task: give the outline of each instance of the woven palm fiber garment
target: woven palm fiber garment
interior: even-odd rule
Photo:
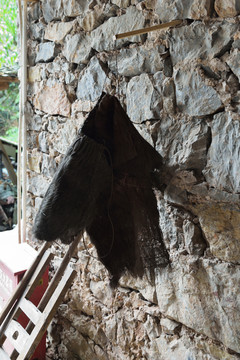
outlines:
[[[36,216],[33,228],[33,235],[40,240],[50,241],[60,238],[63,243],[70,243],[75,235],[86,230],[97,250],[99,259],[108,270],[111,276],[111,283],[114,287],[123,273],[127,269],[133,276],[142,276],[145,268],[163,267],[169,263],[168,254],[163,243],[159,223],[159,216],[156,199],[152,187],[152,173],[154,169],[161,169],[162,163],[162,158],[148,142],[144,140],[135,128],[116,97],[108,95],[103,93],[100,99],[85,121],[75,140],[68,150],[55,175],[47,191]]]

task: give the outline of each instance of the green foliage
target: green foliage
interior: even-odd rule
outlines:
[[[4,66],[15,67],[18,58],[17,45],[17,5],[16,0],[0,0],[0,68]]]
[[[17,142],[17,131],[19,112],[19,85],[16,83],[9,83],[9,89],[0,92],[0,136],[4,137],[10,140]],[[14,139],[13,137],[14,134]]]
[[[16,0],[0,0],[0,75],[10,76],[12,75],[16,75],[18,68],[17,34],[17,4]],[[0,136],[1,136],[13,141],[17,141],[17,128],[19,113],[19,85],[15,83],[9,83],[9,89],[0,92]]]
[[[1,137],[5,139],[11,141],[12,141],[16,143],[18,143],[18,127],[14,127],[9,129],[8,129],[5,134],[5,135]]]

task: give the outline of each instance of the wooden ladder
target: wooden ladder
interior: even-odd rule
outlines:
[[[51,260],[54,256],[49,249],[51,244],[46,242],[41,248],[35,260],[32,265],[25,274],[0,316],[0,360],[29,360],[33,354],[37,346],[48,327],[58,307],[62,301],[67,290],[70,286],[76,273],[69,263],[74,252],[78,244],[80,237],[76,237],[74,241],[70,244],[69,248],[56,272],[37,307],[29,300],[34,290],[39,283]],[[22,311],[30,320],[25,329],[20,325],[17,320]],[[8,339],[14,347],[14,349],[10,356],[4,349],[4,343]]]

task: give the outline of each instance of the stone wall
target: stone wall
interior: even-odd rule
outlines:
[[[146,359],[157,360],[184,359],[189,360],[240,359],[240,208],[239,204],[240,184],[239,168],[240,156],[240,66],[240,5],[238,0],[91,0],[41,0],[28,6],[29,32],[28,49],[29,73],[28,100],[28,213],[29,237],[31,237],[31,225],[42,198],[62,157],[84,120],[103,90],[118,96],[138,130],[161,154],[166,164],[174,169],[174,174],[163,193],[157,192],[160,224],[172,264],[163,270],[155,269],[154,281],[147,272],[143,279],[134,279],[127,275],[122,277],[119,287],[115,290],[109,289],[107,272],[97,259],[94,248],[86,238],[86,246],[80,242],[78,252],[73,260],[78,271],[77,277],[51,326],[49,355],[50,359],[115,360]],[[112,38],[114,34],[173,20],[184,19],[183,25],[172,29],[155,32],[114,42]],[[64,254],[64,246],[55,245],[57,256]]]

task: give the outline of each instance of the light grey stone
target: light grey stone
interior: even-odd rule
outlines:
[[[65,22],[49,23],[45,31],[44,38],[44,39],[56,42],[61,42],[65,37],[71,30],[73,27],[74,21],[70,21],[72,22]]]
[[[172,262],[170,270],[168,268],[156,270],[156,282],[158,302],[161,312],[167,316],[189,327],[197,332],[208,336],[223,343],[224,345],[237,352],[240,351],[239,331],[240,317],[240,300],[238,291],[240,284],[240,271],[238,267],[229,266],[227,263],[219,263],[207,259],[203,259],[196,262],[188,263],[185,256],[183,256]]]
[[[157,0],[156,5],[156,12],[161,20],[161,21],[166,22],[177,19],[198,19],[206,17],[211,14],[213,4],[213,0]]]
[[[156,339],[156,343],[158,348],[158,358],[155,360],[174,360],[178,359],[185,360],[215,360],[219,359],[230,360],[237,360],[238,355],[231,354],[222,346],[209,339],[198,334],[196,337],[194,332],[190,332],[189,329],[183,333],[183,330],[179,336],[175,336],[164,333],[161,334],[159,338]]]
[[[30,28],[30,33],[32,37],[36,40],[40,40],[43,39],[45,28],[44,24],[40,22],[36,23],[32,23],[29,28]]]
[[[55,56],[56,52],[56,46],[54,42],[47,42],[39,45],[35,62],[45,62],[53,60]]]
[[[42,3],[42,9],[44,18],[47,23],[53,20],[59,20],[63,17],[63,13],[62,0],[43,0]]]
[[[112,0],[112,3],[116,4],[118,7],[123,8],[127,8],[130,4],[131,1],[129,0]]]
[[[54,150],[61,154],[65,154],[68,148],[72,143],[77,134],[78,128],[72,123],[73,122],[69,120],[59,126],[59,128],[57,134],[51,134],[49,137],[49,142]]]
[[[49,132],[55,134],[53,133],[57,133],[59,124],[58,125],[58,121],[56,117],[48,117],[48,130]]]
[[[103,67],[101,62],[96,58],[98,57],[93,57],[90,61],[88,65],[80,79],[78,83],[76,96],[77,95],[78,99],[85,100],[95,101],[99,98],[102,92],[107,81],[107,75]]]
[[[28,40],[28,66],[33,66],[37,63],[35,61],[36,57],[36,53],[38,50],[38,41],[30,38]]]
[[[34,208],[36,209],[34,209],[36,213],[40,207],[42,200],[42,198],[40,197],[36,197],[35,200],[35,204]]]
[[[99,360],[95,354],[94,353],[93,348],[81,334],[73,328],[71,328],[67,331],[65,339],[64,338],[63,343],[69,351],[69,352],[66,353],[65,351],[59,353],[60,357],[65,359],[70,358],[77,358],[81,359],[85,358],[86,359]]]
[[[206,84],[204,80],[200,74],[197,69],[190,69],[192,70],[187,72],[181,69],[174,71],[174,80],[176,88],[176,102],[179,112],[186,113],[191,116],[197,116],[201,117],[203,116],[212,114],[218,110],[223,106],[219,96],[215,89],[211,86]]]
[[[90,283],[90,289],[94,296],[100,301],[104,304],[108,306],[111,304],[110,301],[112,293],[110,288],[108,284],[104,281],[93,281],[93,279]]]
[[[25,107],[25,114],[27,125],[27,130],[36,130],[36,131],[40,130],[41,126],[41,117],[35,114],[34,113],[32,106],[29,101],[27,101]]]
[[[73,113],[86,112],[90,112],[95,104],[95,103],[88,100],[76,100],[72,105],[72,111]]]
[[[171,114],[175,114],[176,106],[176,95],[175,86],[174,82],[172,78],[166,78],[162,83],[162,94],[163,108],[166,113]]]
[[[33,23],[41,18],[42,14],[40,3],[36,2],[31,4],[31,7],[28,8],[28,10],[27,14],[29,23]]]
[[[55,62],[48,63],[46,66],[47,71],[51,74],[54,74],[56,77],[56,79],[58,74],[59,76],[60,71],[63,69],[64,65],[62,62],[60,65],[59,61],[53,61]],[[47,84],[50,85],[52,85],[51,81],[52,80],[48,78]]]
[[[233,72],[238,78],[238,79],[240,83],[240,66],[239,68],[240,60],[240,50],[238,49],[234,49],[232,53],[229,56],[226,61],[229,66]]]
[[[66,84],[70,84],[73,83],[76,78],[75,77],[71,72],[66,72],[65,75],[65,82]]]
[[[199,255],[199,256],[203,255],[204,251],[206,248],[206,244],[204,239],[203,238],[200,228],[189,220],[185,220],[183,223],[183,228],[184,240],[186,249],[190,255]]]
[[[163,235],[163,239],[165,244],[167,248],[170,253],[177,253],[184,250],[184,245],[183,224],[184,220],[188,217],[186,212],[182,211],[182,212],[176,208],[171,205],[162,198],[157,195],[157,201],[160,218],[160,227]]]
[[[197,204],[191,206],[194,213],[198,216],[202,231],[209,245],[210,253],[217,258],[227,262],[238,264],[240,261],[240,229],[239,225],[240,219],[239,206],[239,202],[235,203],[226,203],[218,201],[212,202],[208,200],[208,202]]]
[[[159,95],[155,89],[151,80],[148,74],[143,73],[139,76],[133,77],[128,84],[127,89],[127,111],[128,115],[133,122],[141,123],[146,120],[156,118],[156,111],[160,102]]]
[[[43,154],[42,162],[42,166],[41,170],[42,174],[48,178],[52,179],[57,169],[56,163],[54,159],[47,154]]]
[[[34,117],[31,117],[31,121],[28,122],[28,130],[31,130],[40,131],[42,127],[42,120],[41,116],[37,115],[34,115]]]
[[[40,197],[44,197],[45,194],[49,185],[49,181],[43,176],[44,175],[31,173],[28,178],[27,189],[28,193],[29,192],[35,196]]]
[[[33,131],[28,131],[29,137],[28,135],[27,144],[28,148],[31,149],[35,148],[38,141],[38,134]]]
[[[88,2],[85,0],[63,0],[63,5],[64,15],[68,16],[69,17],[76,17],[82,15],[87,8],[88,6]]]
[[[26,216],[29,220],[30,219],[34,218],[35,214],[34,203],[33,198],[32,200],[31,196],[27,196],[26,203]],[[28,240],[30,238],[32,238],[28,236],[28,233],[27,236]]]
[[[137,48],[123,49],[120,52],[120,53],[112,57],[108,63],[111,70],[115,73],[125,76],[134,76],[139,75],[143,73],[149,73],[153,74],[163,69],[163,61],[159,55],[165,51],[165,47],[161,45],[156,45],[158,46],[149,49],[142,46],[136,47]]]
[[[211,124],[212,136],[212,140],[210,148],[208,152],[207,166],[204,170],[204,174],[210,186],[212,186],[220,190],[225,190],[230,192],[237,193],[240,191],[240,177],[238,176],[240,159],[240,124],[238,120],[234,120],[231,118],[231,114],[225,113],[219,113],[214,116],[214,120]]]
[[[163,84],[163,82],[165,79],[164,73],[161,71],[157,71],[159,72],[155,72],[155,74],[153,76],[154,82],[154,86],[157,90],[160,93],[158,94],[162,94]]]
[[[239,1],[235,0],[215,0],[214,6],[215,10],[219,16],[224,18],[227,17],[233,17],[239,14],[240,14],[240,6]]]
[[[164,330],[164,332],[170,335],[174,335],[178,330],[180,326],[182,325],[173,320],[166,318],[162,318],[160,321],[160,323]]]
[[[42,131],[39,135],[38,137],[39,149],[40,150],[45,153],[47,153],[49,148],[48,141],[48,135],[46,131]]]
[[[28,69],[28,82],[33,84],[34,87],[34,83],[39,82],[42,80],[42,76],[41,75],[43,71],[42,66],[42,64],[37,64],[36,66],[30,67]],[[34,90],[33,91],[34,93]]]
[[[108,19],[105,23],[99,26],[99,27],[92,31],[91,36],[92,40],[91,44],[93,48],[99,52],[106,50],[112,50],[116,48],[120,48],[127,42],[137,42],[141,40],[140,36],[133,36],[129,38],[115,41],[113,40],[113,36],[116,34],[138,29],[144,27],[145,22],[145,18],[142,12],[136,9],[136,7],[131,6],[126,10],[126,14]]]
[[[153,341],[160,336],[160,328],[158,320],[156,318],[152,318],[154,317],[148,315],[147,318],[147,319],[144,323],[144,327],[146,331],[148,336],[151,341]]]
[[[185,61],[187,64],[191,60],[200,58],[204,60],[208,57],[210,59],[221,55],[230,47],[233,40],[233,37],[237,29],[237,25],[226,22],[220,24],[216,23],[210,26],[210,27],[201,22],[196,21],[188,26],[183,26],[179,28],[173,28],[169,37],[170,51],[171,59],[174,67],[178,62]]]
[[[87,32],[87,31],[91,31],[97,27],[101,24],[101,20],[102,14],[100,15],[99,16],[98,11],[93,11],[89,13],[83,18],[83,19],[81,23],[82,28]]]
[[[240,200],[240,195],[238,194],[233,194],[226,191],[219,190],[215,188],[210,188],[208,192],[208,194],[211,198],[212,199],[219,202],[225,202],[238,204]]]
[[[108,2],[108,3],[95,5],[92,11],[86,12],[85,16],[80,20],[78,20],[81,27],[87,32],[91,31],[98,27],[99,26],[105,21],[110,18],[116,16],[116,11],[117,7]]]
[[[67,35],[65,39],[64,44],[63,50],[62,52],[68,61],[78,64],[81,63],[87,63],[90,57],[91,51],[91,45],[89,42],[89,37],[88,35],[80,34],[76,34],[74,35]]]
[[[163,157],[169,166],[177,166],[183,169],[191,169],[202,170],[206,164],[206,152],[209,135],[208,132],[208,127],[204,120],[196,119],[189,121],[186,117],[182,117],[181,121],[176,122],[175,118],[168,116],[170,117],[163,117],[162,120],[155,124],[152,128],[153,137],[156,139],[156,149]]]
[[[41,172],[41,167],[43,154],[35,148],[33,148],[31,152],[30,150],[27,155],[27,158],[28,168],[32,171],[40,174]]]
[[[240,39],[239,38],[235,40],[234,41],[232,45],[233,49],[234,48],[240,49]]]
[[[48,114],[55,115],[69,116],[71,109],[71,105],[69,100],[64,86],[62,83],[58,83],[54,81],[52,85],[48,86],[49,85],[43,85],[42,88],[38,88],[38,91],[33,101],[35,108],[40,110]]]
[[[156,303],[157,299],[156,298],[156,290],[154,285],[153,285],[151,277],[147,271],[145,271],[145,273],[142,278],[133,278],[129,273],[125,273],[120,279],[120,285],[127,288],[134,289],[141,293],[141,296],[148,301],[152,303]]]

